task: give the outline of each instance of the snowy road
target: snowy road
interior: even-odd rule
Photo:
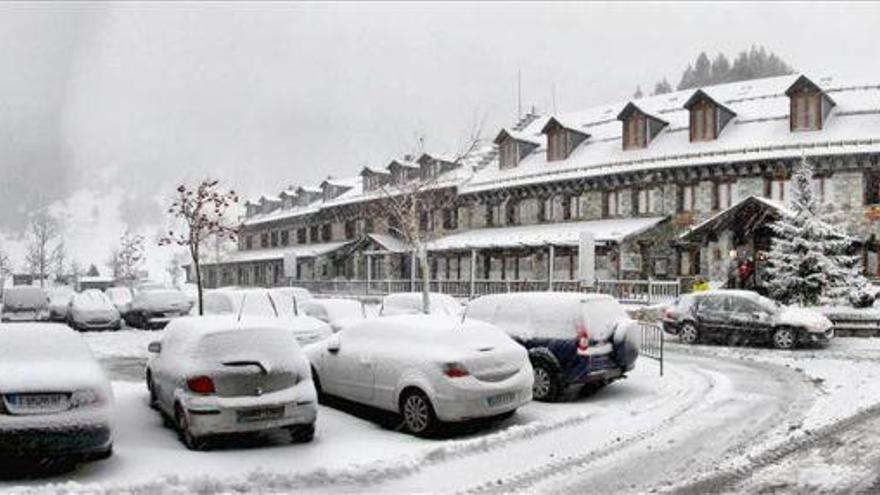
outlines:
[[[756,491],[774,486],[801,492],[803,488],[844,483],[853,487],[875,487],[880,435],[870,436],[880,421],[864,410],[880,402],[880,340],[836,342],[831,349],[782,353],[766,349],[688,348],[670,344],[666,377],[659,378],[655,364],[644,360],[630,378],[609,387],[589,399],[559,404],[530,403],[511,420],[452,439],[421,440],[380,425],[376,418],[351,415],[348,410],[320,407],[317,437],[311,445],[290,445],[281,434],[248,445],[203,452],[188,452],[146,404],[146,392],[139,378],[145,343],[159,335],[132,333],[127,337],[95,336],[89,340],[114,378],[118,416],[115,457],[51,479],[0,483],[0,490],[55,491],[60,487],[75,492],[115,491],[130,488],[170,492],[242,490],[326,492],[518,492],[541,493],[569,490],[624,493],[650,491]],[[802,467],[820,462],[830,477],[821,479]]]

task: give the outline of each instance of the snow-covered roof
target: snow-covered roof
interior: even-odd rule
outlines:
[[[492,248],[534,247],[554,245],[559,246],[574,246],[579,244],[580,237],[583,232],[593,232],[595,241],[601,243],[619,242],[631,236],[644,232],[664,221],[667,217],[642,217],[640,218],[622,218],[548,224],[476,229],[450,235],[436,240],[429,243],[429,249],[435,251]]]
[[[880,77],[869,81],[839,80],[829,77],[813,79],[837,104],[821,130],[809,132],[790,132],[788,116],[790,102],[785,92],[798,79],[797,75],[784,76],[725,84],[701,89],[736,114],[717,140],[690,142],[688,130],[689,112],[683,106],[697,90],[688,90],[643,98],[632,102],[639,108],[666,121],[670,124],[643,149],[622,150],[622,123],[616,119],[629,101],[606,104],[557,116],[567,124],[592,135],[563,160],[547,162],[545,142],[522,159],[515,168],[500,169],[497,159],[477,172],[473,179],[461,186],[460,193],[468,193],[524,185],[636,171],[755,160],[799,157],[805,151],[809,156],[880,152]],[[537,137],[549,119],[544,116],[529,123],[520,134]]]
[[[349,243],[351,241],[341,241],[339,242],[333,242],[317,244],[309,244],[277,248],[263,249],[241,250],[232,252],[221,261],[220,264],[253,262],[260,261],[283,260],[285,255],[292,252],[297,258],[309,258],[324,255],[337,250]],[[204,266],[216,263],[203,263]]]
[[[517,141],[521,141],[531,143],[537,145],[541,145],[541,135],[540,131],[535,133],[533,128],[530,132],[517,131],[510,129],[502,129],[497,136],[495,140],[495,144],[500,144],[504,137],[508,136]],[[527,129],[531,129],[530,125]]]
[[[388,234],[376,233],[372,233],[367,235],[369,237],[387,251],[393,253],[402,253],[410,251],[410,250],[404,242],[398,238]]]
[[[690,240],[697,233],[718,224],[722,223],[724,219],[735,213],[749,203],[756,203],[781,216],[794,216],[794,212],[780,203],[761,196],[752,195],[744,198],[738,201],[729,207],[715,214],[703,221],[691,227],[683,233],[679,235],[679,239],[684,240]]]

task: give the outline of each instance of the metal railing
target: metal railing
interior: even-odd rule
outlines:
[[[462,298],[470,298],[491,294],[533,291],[596,292],[611,295],[623,303],[636,304],[654,304],[673,301],[680,294],[680,283],[676,280],[666,281],[644,280],[597,280],[593,287],[584,286],[581,282],[570,280],[546,281],[524,280],[486,280],[476,279],[474,280],[428,280],[430,291],[443,293]],[[303,280],[293,281],[292,285],[303,287],[317,294],[338,295],[382,295],[397,292],[421,291],[425,281],[402,279],[360,280],[337,279],[335,280]]]
[[[664,333],[661,326],[657,324],[649,323],[639,322],[640,332],[640,357],[651,359],[659,362],[659,374],[663,377],[664,365],[663,357],[664,351]]]

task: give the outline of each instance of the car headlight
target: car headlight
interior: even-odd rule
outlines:
[[[102,395],[97,391],[90,389],[76,390],[71,394],[70,403],[71,408],[76,408],[102,404],[103,400]]]

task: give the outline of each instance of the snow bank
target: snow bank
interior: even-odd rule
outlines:
[[[150,342],[161,340],[165,330],[149,331],[131,329],[111,332],[93,332],[83,333],[82,337],[92,350],[93,354],[99,359],[124,357],[122,358],[140,358],[145,359],[150,356],[146,348]]]

